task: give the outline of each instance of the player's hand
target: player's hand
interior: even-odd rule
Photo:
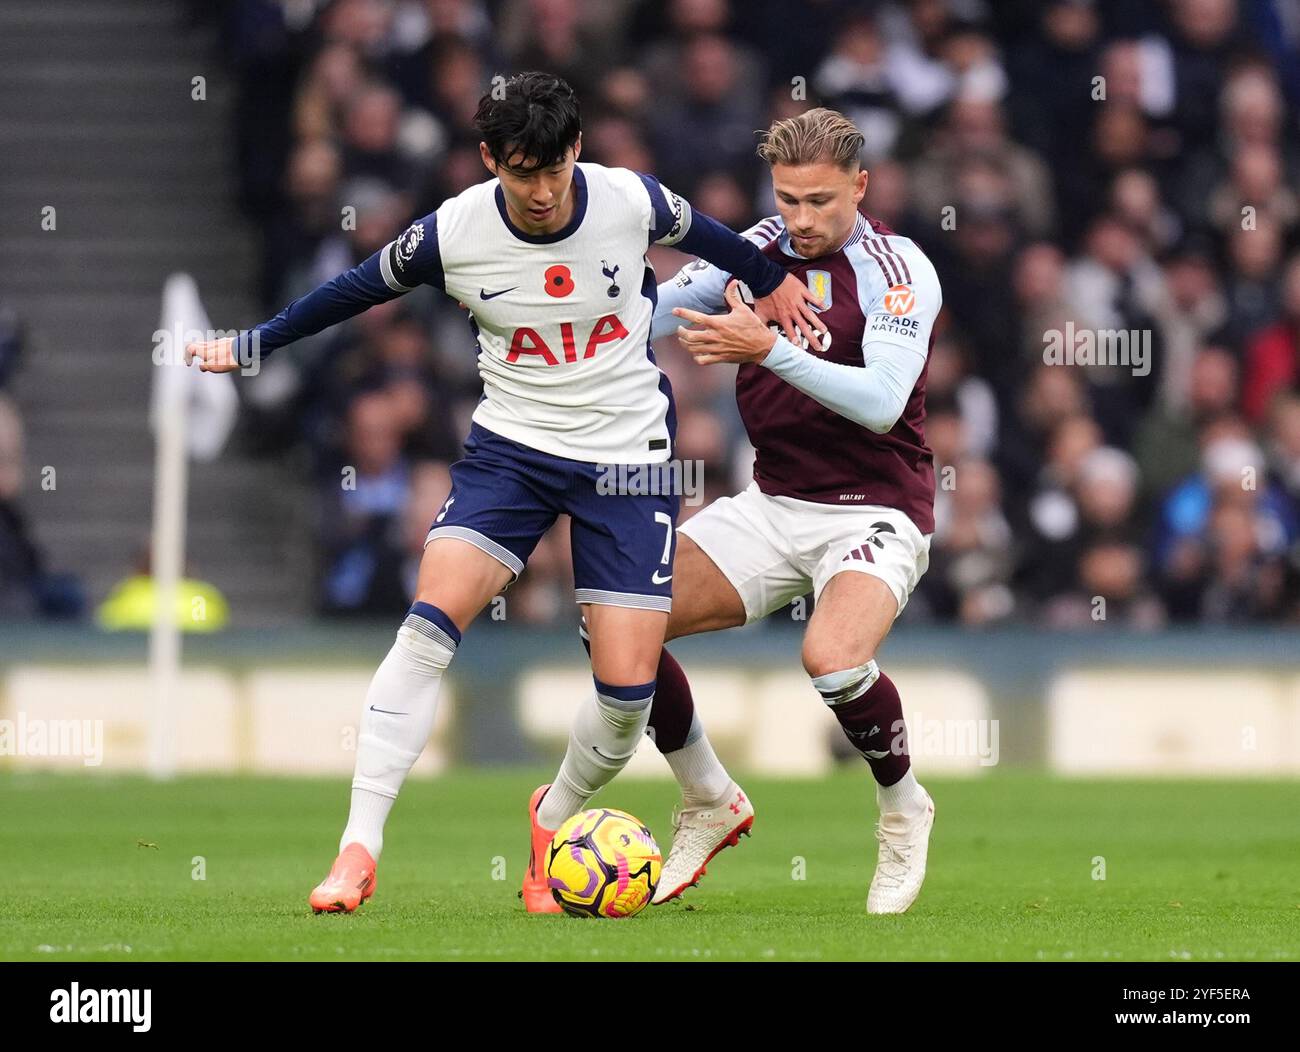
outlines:
[[[811,305],[823,306],[820,298],[792,274],[788,274],[780,286],[767,296],[756,300],[754,309],[760,319],[767,323],[776,322],[788,337],[795,341],[795,332],[801,333],[810,348],[820,351],[822,344],[816,333],[826,333],[826,327]]]
[[[241,366],[234,354],[233,347],[235,341],[231,338],[187,344],[185,351],[185,363],[187,367],[197,361],[202,372],[224,373],[236,370]]]
[[[738,283],[732,282],[726,288],[726,300],[731,309],[727,314],[709,315],[685,308],[675,308],[672,313],[700,327],[691,329],[680,327],[677,331],[678,338],[699,364],[732,363],[760,363],[776,343],[777,334],[742,301]]]

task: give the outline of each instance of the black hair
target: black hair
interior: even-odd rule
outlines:
[[[503,165],[516,153],[535,162],[527,168],[510,167],[518,171],[531,171],[550,166],[563,160],[569,148],[575,145],[581,130],[579,105],[573,89],[561,77],[541,72],[524,72],[498,83],[480,99],[473,121],[494,160]]]

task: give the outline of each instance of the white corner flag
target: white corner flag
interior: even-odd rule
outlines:
[[[208,339],[211,327],[192,276],[180,272],[169,277],[164,286],[159,333],[155,333],[150,418],[156,445],[152,545],[152,571],[156,601],[150,640],[150,668],[153,685],[149,771],[154,778],[171,778],[176,767],[172,707],[178,700],[182,634],[176,616],[176,595],[184,567],[187,490],[187,452],[202,461],[213,461],[222,450],[238,415],[238,398],[230,374],[209,374],[184,364],[185,344]]]
[[[229,374],[203,373],[196,367],[184,366],[185,344],[210,339],[213,332],[194,279],[187,273],[176,273],[169,277],[164,285],[160,329],[155,345],[155,363],[157,368],[152,389],[151,427],[161,439],[160,425],[164,414],[184,413],[185,447],[196,460],[210,462],[219,455],[236,422],[239,405],[233,377]]]

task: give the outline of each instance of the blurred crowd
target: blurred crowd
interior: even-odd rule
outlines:
[[[83,612],[85,601],[80,581],[71,575],[51,572],[46,556],[22,508],[20,497],[24,487],[25,455],[25,428],[19,406],[10,389],[21,362],[25,343],[24,329],[17,314],[0,300],[0,621],[39,618],[76,618]]]
[[[493,74],[535,68],[560,73],[578,90],[584,113],[583,160],[653,172],[703,211],[739,230],[775,210],[753,133],[773,120],[821,103],[844,111],[863,130],[870,183],[863,209],[916,240],[936,263],[946,297],[929,366],[927,431],[940,481],[930,569],[909,606],[909,619],[979,625],[1016,621],[1063,627],[1300,620],[1300,75],[1300,5],[1283,0],[891,0],[869,3],[799,0],[228,0],[221,9],[229,63],[239,77],[236,136],[242,204],[264,235],[260,289],[265,315],[365,258],[450,195],[486,178],[470,119]],[[479,395],[473,338],[462,310],[425,288],[276,354],[245,394],[262,451],[308,450],[319,482],[319,606],[324,613],[389,615],[410,597],[424,536],[448,489],[448,471]],[[697,368],[669,336],[655,347],[679,403],[678,456],[705,462],[706,501],[742,489],[753,467],[726,367]],[[546,622],[573,610],[567,534],[561,522],[507,597],[509,617]],[[1046,334],[1068,328],[1145,333],[1146,365],[1048,363]],[[650,254],[662,281],[686,258],[656,247]]]

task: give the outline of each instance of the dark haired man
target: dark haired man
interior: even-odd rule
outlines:
[[[448,200],[362,264],[326,283],[250,333],[189,348],[204,370],[232,371],[251,353],[265,353],[426,284],[442,289],[469,309],[484,389],[461,460],[452,467],[452,490],[428,534],[414,601],[371,685],[360,724],[350,815],[332,871],[309,897],[316,911],[351,911],[373,893],[384,822],[433,725],[441,679],[467,626],[490,600],[517,577],[541,537],[561,513],[571,515],[576,592],[590,635],[594,688],[575,719],[566,758],[553,785],[538,787],[529,803],[533,850],[522,893],[529,912],[558,912],[544,873],[545,850],[556,828],[626,765],[648,720],[670,603],[677,496],[602,492],[600,465],[658,464],[672,459],[675,421],[670,385],[656,364],[648,342],[657,284],[645,254],[651,242],[677,246],[742,277],[792,332],[819,329],[808,288],[733,232],[705,216],[649,175],[577,162],[582,145],[578,102],[568,84],[546,73],[525,73],[503,82],[482,98],[475,118],[484,164],[495,177]]]

